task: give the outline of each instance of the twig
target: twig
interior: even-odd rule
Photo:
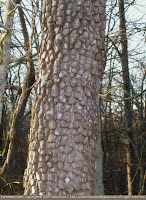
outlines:
[[[31,58],[29,58],[25,56],[19,57],[21,58],[11,59],[9,62],[9,64],[17,62],[33,62],[39,60],[36,58],[37,59],[33,59],[33,57],[37,56],[37,53],[34,54],[29,57]]]
[[[10,63],[21,62],[33,62],[39,60],[37,58],[35,59],[28,58],[24,57],[17,59],[11,59],[9,63],[10,65]]]
[[[104,95],[100,94],[99,95],[100,97],[105,100],[111,102],[118,103],[123,101],[127,101],[133,99],[135,99],[140,96],[145,92],[146,92],[146,89],[144,90],[140,93],[138,95],[126,98],[119,100],[115,101],[115,100],[108,99],[103,96],[105,96],[110,93],[109,91],[107,94],[102,94]]]
[[[16,4],[14,8],[15,9],[13,9],[7,14],[9,15],[13,12],[19,7],[21,7],[21,5],[20,4]]]

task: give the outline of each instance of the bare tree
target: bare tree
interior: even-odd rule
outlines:
[[[141,181],[140,185],[143,185],[144,173],[143,174],[144,162],[143,158],[144,154],[145,138],[141,135],[143,135],[142,121],[143,113],[141,118],[139,114],[141,111],[141,105],[143,105],[145,88],[141,87],[145,72],[142,71],[140,66],[144,56],[142,48],[143,40],[142,34],[144,35],[142,9],[141,10],[141,18],[133,19],[132,13],[128,10],[138,9],[138,1],[130,1],[126,2],[122,1],[118,4],[118,1],[111,1],[109,0],[107,4],[107,39],[106,37],[107,45],[107,59],[102,88],[103,90],[101,95],[100,95],[103,100],[101,105],[102,115],[102,134],[104,149],[104,172],[105,188],[106,194],[127,194],[128,192],[127,188],[129,188],[129,193],[138,194],[138,182]],[[126,166],[127,164],[128,176],[127,175],[128,181],[122,177],[126,177]],[[138,178],[138,174],[142,174],[141,179]],[[140,129],[137,124],[142,124]],[[107,163],[112,161],[112,166]],[[133,45],[133,39],[136,44],[138,45]],[[114,163],[115,154],[117,158]],[[109,181],[113,183],[111,187]],[[119,182],[120,178],[123,185]],[[120,11],[118,10],[120,5]],[[127,160],[125,159],[127,155]],[[139,145],[141,149],[140,151]]]
[[[2,101],[5,88],[6,84],[6,82],[7,66],[9,65],[10,57],[10,52],[11,38],[11,34],[13,26],[13,21],[15,10],[21,5],[17,4],[17,0],[11,1],[12,0],[8,0],[4,3],[5,2],[0,2],[0,5],[4,6],[5,10],[5,17],[4,24],[2,24],[0,25],[3,29],[4,27],[4,31],[0,38],[0,122],[1,124],[2,112],[2,105],[3,105]]]
[[[11,182],[16,181],[22,183],[23,175],[26,163],[26,158],[25,154],[27,153],[26,149],[27,143],[27,132],[25,133],[23,129],[24,117],[26,106],[31,90],[33,87],[35,79],[34,78],[34,61],[33,57],[32,52],[34,52],[34,47],[37,44],[39,44],[37,30],[35,23],[35,19],[38,13],[38,9],[35,9],[35,12],[33,14],[33,19],[32,23],[30,23],[31,17],[28,21],[20,4],[14,6],[14,9],[10,12],[14,12],[18,6],[19,12],[19,16],[17,11],[17,16],[20,17],[20,26],[18,21],[16,19],[13,25],[13,31],[15,28],[15,26],[20,27],[20,32],[22,32],[22,36],[16,34],[11,32],[12,37],[12,41],[10,42],[11,46],[11,55],[9,50],[9,59],[8,66],[5,70],[9,69],[8,74],[8,78],[9,76],[12,81],[12,77],[15,77],[15,73],[18,72],[18,77],[16,77],[17,81],[19,85],[15,85],[11,84],[6,86],[6,89],[12,90],[12,108],[9,107],[9,118],[5,128],[4,127],[5,125],[3,124],[3,130],[5,129],[5,133],[6,137],[5,142],[3,139],[3,148],[1,156],[0,154],[2,160],[1,164],[0,173],[0,177],[5,176],[7,182]],[[19,72],[20,68],[16,66],[21,66],[25,67],[25,63],[27,68],[26,75],[22,77],[19,76]],[[32,32],[29,38],[30,31],[28,34],[28,29],[27,27],[29,23],[31,27]],[[13,187],[13,194],[16,194],[17,194],[18,190],[16,192]],[[20,85],[20,79],[24,79],[22,83]],[[18,3],[22,2],[19,0],[17,0],[17,4]],[[24,68],[22,73],[25,74]],[[13,72],[9,74],[12,69]],[[16,94],[17,90],[19,95]],[[22,44],[24,39],[24,45]],[[24,10],[26,8],[23,6]],[[19,41],[19,36],[21,37]],[[35,40],[38,40],[36,43]],[[14,89],[16,92],[13,92]],[[23,193],[23,191],[20,192]]]

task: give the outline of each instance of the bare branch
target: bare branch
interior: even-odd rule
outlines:
[[[108,36],[109,40],[111,41],[115,48],[115,49],[117,52],[120,58],[121,58],[122,54],[118,48],[115,43],[112,39],[112,38]]]
[[[1,28],[8,30],[6,31],[10,31],[10,29],[5,25],[1,23],[0,22],[0,27],[3,27]]]
[[[23,56],[19,58],[11,59],[9,62],[9,64],[17,62],[33,62],[39,60],[36,58],[37,59],[33,59],[33,57],[37,56],[37,53],[34,54],[28,58],[29,57]],[[10,66],[10,68],[11,68],[11,67]]]
[[[146,89],[144,90],[140,93],[138,95],[126,98],[119,100],[115,101],[115,100],[108,99],[104,97],[105,95],[105,93],[104,95],[100,94],[99,95],[101,98],[107,101],[117,103],[124,101],[126,101],[130,100],[135,99],[140,96],[144,93],[146,92]],[[108,94],[110,93],[109,91],[106,95]]]
[[[18,8],[22,6],[20,4],[16,4],[14,8],[15,9],[13,9],[7,14],[9,15],[17,9]]]
[[[23,63],[21,62],[33,62],[39,60],[37,58],[35,59],[23,57],[22,57],[18,59],[14,59],[10,60],[9,64],[12,63],[19,62]]]
[[[7,84],[6,89],[10,90],[10,89],[18,91],[19,94],[23,93],[22,92],[22,87],[14,85],[8,85]]]

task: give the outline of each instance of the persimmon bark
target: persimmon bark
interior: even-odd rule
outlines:
[[[31,127],[29,137],[29,149],[27,165],[24,176],[25,195],[54,195],[79,194],[87,195],[95,193],[95,168],[97,139],[99,131],[99,91],[104,60],[105,12],[105,1],[93,0],[95,1],[87,0],[68,0],[45,0],[42,16],[42,40],[40,48],[39,61],[39,70],[36,77],[36,82],[35,96],[32,111]],[[103,187],[98,187],[100,191]]]

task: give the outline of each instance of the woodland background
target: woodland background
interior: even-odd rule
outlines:
[[[101,130],[103,153],[103,164],[104,186],[105,194],[114,195],[123,195],[130,194],[130,188],[131,186],[134,194],[146,194],[146,115],[146,84],[145,80],[146,76],[145,63],[145,39],[146,41],[145,10],[146,10],[144,1],[138,0],[132,0],[124,1],[125,8],[124,13],[125,20],[120,18],[119,11],[120,6],[117,0],[107,0],[107,6],[106,11],[107,13],[106,36],[105,40],[106,44],[106,61],[103,72],[103,77],[102,86],[100,94],[100,108]],[[8,151],[8,147],[10,136],[10,130],[15,126],[17,130],[17,138],[14,144],[10,164],[0,177],[0,194],[23,194],[23,189],[22,185],[24,168],[26,168],[27,150],[28,146],[27,141],[27,136],[29,132],[29,124],[31,116],[31,109],[34,92],[35,83],[34,78],[34,70],[37,70],[37,57],[39,50],[41,35],[41,8],[43,4],[43,0],[38,1],[34,0],[22,0],[21,5],[16,8],[12,34],[11,49],[11,60],[8,67],[7,76],[7,84],[3,100],[2,121],[0,128],[0,165],[2,170]],[[2,6],[0,6],[0,18],[1,24],[4,22],[5,12]],[[127,60],[127,65],[122,62],[123,54]],[[119,25],[121,19],[123,23],[123,27],[126,26],[126,31]],[[1,35],[5,31],[0,24],[0,29]],[[127,176],[129,170],[131,170],[131,176]],[[11,170],[12,166],[15,166],[15,170]],[[125,52],[126,45],[128,49]]]

